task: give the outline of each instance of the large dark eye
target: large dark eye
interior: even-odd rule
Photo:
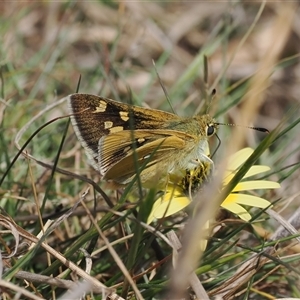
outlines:
[[[213,125],[208,125],[206,129],[206,132],[207,136],[210,136],[214,134],[215,132],[215,126]]]

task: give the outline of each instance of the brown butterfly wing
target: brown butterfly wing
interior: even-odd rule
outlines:
[[[124,131],[109,135],[101,139],[99,145],[99,168],[100,172],[107,180],[111,179],[120,183],[128,183],[137,172],[137,168],[139,168],[139,172],[143,172],[144,181],[148,177],[155,176],[155,172],[160,173],[167,173],[168,166],[175,162],[169,160],[178,157],[178,152],[186,148],[187,143],[194,138],[181,132],[170,130],[137,130],[133,132],[129,131]],[[156,166],[156,172],[153,167],[153,166]],[[145,175],[149,172],[149,176]],[[148,171],[151,167],[151,172]]]
[[[162,129],[167,120],[177,120],[180,118],[173,114],[158,110],[148,109],[130,105],[94,95],[86,94],[73,94],[68,96],[68,104],[71,114],[71,121],[76,134],[80,142],[84,148],[92,165],[98,170],[98,161],[99,157],[98,150],[100,139],[111,134],[118,132],[118,131],[146,129]],[[129,141],[125,142],[126,146],[131,142],[131,138]]]

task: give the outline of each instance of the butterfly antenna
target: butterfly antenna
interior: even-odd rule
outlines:
[[[204,55],[203,58],[203,80],[200,79],[199,86],[200,84],[200,89],[201,101],[204,101],[204,107],[203,105],[199,105],[197,109],[197,114],[200,115],[201,115],[205,112],[207,114],[210,105],[209,101],[208,92],[208,60],[206,55]]]
[[[262,127],[259,127],[245,126],[229,123],[214,123],[217,125],[222,125],[236,127],[241,127],[251,129],[262,132],[267,133],[271,132],[267,129]]]
[[[207,109],[206,113],[208,113],[210,109],[212,103],[215,97],[216,93],[216,89],[213,89],[211,94],[207,102],[208,102],[207,105]]]
[[[160,84],[162,88],[166,98],[170,106],[173,113],[176,114],[176,113],[173,107],[169,97],[166,89],[161,79],[157,70],[156,65],[154,60],[152,60],[153,65],[157,76]]]
[[[204,67],[203,71],[204,79],[203,79],[206,86],[207,88],[208,82],[208,60],[206,55],[204,55],[203,58],[203,69]]]
[[[217,123],[216,121],[215,125],[221,125],[237,127],[241,127],[251,129],[262,132],[267,133],[269,133],[269,130],[265,128],[261,127],[244,126],[230,123]],[[211,158],[213,158],[215,154],[221,145],[221,140],[217,134],[215,134],[218,140],[218,144],[216,148],[213,153],[212,152]]]
[[[216,89],[213,89],[211,93],[212,94],[209,94],[208,81],[209,72],[208,67],[208,59],[206,55],[204,55],[203,58],[203,81],[200,81],[201,85],[201,87],[200,85],[202,99],[204,99],[206,107],[205,113],[208,114],[209,111],[211,107],[212,101],[213,101],[216,94]],[[200,116],[202,114],[201,111],[199,112]]]

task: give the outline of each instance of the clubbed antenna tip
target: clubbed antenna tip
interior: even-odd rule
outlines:
[[[227,126],[242,127],[252,129],[258,131],[266,133],[270,133],[271,132],[267,129],[262,127],[258,127],[244,126],[235,124],[225,123],[216,123],[216,125],[223,125]]]

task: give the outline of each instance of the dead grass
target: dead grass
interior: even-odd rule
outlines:
[[[217,116],[218,121],[263,127],[273,130],[283,119],[282,128],[289,128],[260,158],[262,163],[272,168],[269,179],[279,181],[283,187],[277,192],[270,192],[266,197],[271,201],[278,201],[273,209],[287,219],[294,214],[294,227],[299,228],[296,215],[299,204],[299,103],[300,85],[299,60],[300,44],[299,7],[294,3],[268,3],[255,23],[261,3],[197,2],[89,2],[3,2],[0,7],[0,44],[1,58],[0,81],[0,174],[2,178],[0,187],[1,225],[2,274],[0,284],[3,299],[61,299],[81,297],[85,291],[90,299],[115,299],[116,295],[129,299],[162,299],[167,292],[172,299],[180,292],[167,290],[178,280],[174,274],[170,275],[172,248],[165,234],[172,229],[179,235],[187,216],[183,213],[164,221],[156,234],[148,226],[140,227],[133,210],[137,207],[144,209],[151,195],[142,204],[122,190],[114,191],[86,163],[84,152],[75,137],[72,128],[67,128],[67,118],[58,120],[46,127],[32,139],[25,150],[36,159],[53,167],[47,168],[21,155],[7,172],[18,151],[13,141],[20,129],[46,107],[76,90],[78,79],[82,75],[79,91],[108,97],[125,102],[171,111],[153,67],[152,59],[170,96],[175,111],[180,115],[192,115],[203,101],[203,54],[207,55],[209,63],[208,89],[217,88],[217,94],[210,108],[210,114]],[[256,227],[222,220],[222,228],[211,241],[201,262],[194,266],[200,280],[196,285],[189,282],[180,291],[194,297],[200,281],[209,297],[219,296],[223,299],[274,299],[282,297],[300,297],[299,272],[299,246],[291,236],[279,244],[278,230],[280,223],[263,215]],[[238,147],[238,138],[242,136],[239,147],[247,145],[256,148],[263,136],[249,130],[231,136],[232,128],[223,127],[218,131],[222,142],[215,161],[221,161],[230,148]],[[66,106],[61,104],[41,115],[23,134],[19,144],[24,144],[33,132],[48,121],[68,114]],[[239,281],[247,260],[254,261],[244,281]],[[187,279],[183,269],[176,274],[186,283]],[[55,220],[48,230],[43,226],[49,219]],[[41,229],[44,234],[42,238],[37,236]],[[277,238],[273,241],[264,238],[268,236]],[[76,281],[83,281],[82,285],[76,287]],[[87,206],[78,204],[82,199]],[[273,247],[278,242],[276,253]]]

